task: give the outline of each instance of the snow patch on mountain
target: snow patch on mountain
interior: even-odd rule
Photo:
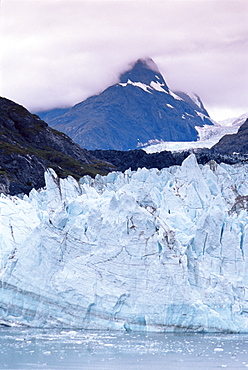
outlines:
[[[165,84],[158,81],[151,81],[150,85],[144,84],[146,83],[138,82],[134,82],[129,79],[128,80],[126,83],[121,83],[120,81],[119,85],[125,87],[128,85],[132,85],[136,87],[138,87],[149,93],[151,93],[151,90],[154,90],[159,91],[165,93],[169,93],[163,88],[165,85]]]
[[[129,79],[128,80],[126,83],[120,83],[118,84],[124,87],[126,87],[128,85],[132,85],[136,87],[138,87],[149,93],[150,93],[152,92],[147,89],[150,89],[150,86],[145,84],[141,82],[134,82]]]
[[[151,81],[150,85],[151,87],[152,88],[156,90],[161,92],[168,93],[163,87],[166,85],[162,83],[157,82],[159,81],[154,82],[156,81]]]
[[[23,325],[39,327],[71,327],[97,329],[159,331],[219,331],[248,332],[248,326],[248,165],[219,165],[213,162],[201,167],[197,164],[195,156],[191,155],[182,164],[161,170],[144,168],[137,171],[128,170],[124,173],[113,172],[104,177],[97,175],[95,179],[85,176],[78,182],[72,178],[59,179],[53,170],[46,171],[46,187],[40,191],[32,190],[29,196],[21,198],[0,196],[0,254],[1,258],[0,287],[1,291],[0,302],[1,321],[7,325]]]
[[[119,85],[123,87],[127,87],[125,86],[130,85],[143,89],[145,92],[152,93],[152,90],[154,90],[165,93],[171,95],[174,99],[183,101],[183,99],[169,89],[168,90],[168,91],[164,89],[164,86],[167,90],[167,86],[163,83],[158,82],[160,81],[152,81],[151,80],[150,85],[140,82],[134,82],[129,79],[128,80],[127,82],[120,82]],[[196,112],[200,117],[205,116],[205,115],[199,112]],[[198,104],[196,104],[200,107],[199,103],[197,100]],[[196,100],[196,98],[193,99]],[[169,105],[167,104],[166,104],[167,106]]]
[[[179,100],[184,100],[176,94],[170,90],[169,89],[169,93],[174,99]]]

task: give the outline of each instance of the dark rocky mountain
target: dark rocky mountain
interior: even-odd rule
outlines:
[[[150,60],[138,60],[131,69],[121,75],[118,83],[109,87],[100,94],[89,98],[64,112],[60,110],[56,110],[39,113],[51,126],[65,133],[81,146],[90,149],[104,149],[127,150],[137,148],[151,140],[178,141],[197,141],[198,133],[195,127],[213,123],[198,96],[191,97],[184,93],[173,93],[167,85],[154,62]]]
[[[104,174],[108,173],[113,167],[94,158],[87,150],[83,149],[63,133],[57,131],[51,128],[37,116],[32,114],[23,107],[5,98],[0,98],[0,192],[8,194],[28,193],[33,188],[39,188],[45,186],[44,177],[44,171],[49,167],[53,168],[60,177],[64,177],[71,175],[77,179],[86,174],[93,176],[97,173]]]
[[[247,154],[248,156],[248,119],[246,119],[246,120],[240,127],[237,133],[235,134],[226,135],[221,138],[218,143],[213,146],[212,150],[216,152],[218,152],[222,154],[228,154],[239,153],[243,155]]]

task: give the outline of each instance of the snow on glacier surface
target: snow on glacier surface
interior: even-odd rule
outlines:
[[[161,170],[141,168],[136,171],[128,170],[124,173],[113,172],[104,177],[97,175],[95,179],[85,176],[78,182],[72,178],[59,179],[52,169],[45,173],[46,187],[40,191],[32,190],[28,198],[0,196],[0,264],[0,323],[10,325],[24,325],[36,327],[71,327],[95,329],[166,331],[223,331],[248,332],[248,233],[247,218],[248,200],[248,165],[219,165],[212,161],[204,166],[199,166],[193,153],[182,164]]]

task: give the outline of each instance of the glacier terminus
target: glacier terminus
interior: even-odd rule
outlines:
[[[230,332],[248,332],[248,164],[218,164],[212,161],[203,166],[198,164],[193,153],[180,166],[174,166],[160,170],[143,168],[136,171],[112,172],[105,176],[96,175],[95,179],[85,176],[78,182],[71,177],[60,180],[51,168],[45,173],[46,187],[39,190],[32,190],[28,196],[9,196],[0,194],[0,324],[10,326],[75,328],[165,332],[176,331]]]

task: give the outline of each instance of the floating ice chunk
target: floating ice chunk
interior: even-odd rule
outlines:
[[[214,349],[215,352],[220,352],[224,351],[224,349],[220,347],[217,347],[215,348]],[[225,366],[227,365],[223,365],[221,366]]]

